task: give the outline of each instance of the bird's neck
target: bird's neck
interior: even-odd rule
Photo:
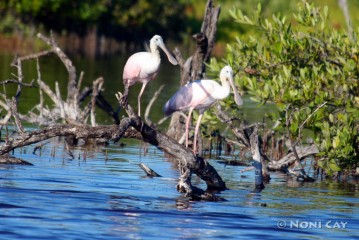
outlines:
[[[159,58],[160,58],[160,53],[157,45],[153,44],[151,44],[150,47],[151,54]]]
[[[230,92],[230,85],[228,81],[224,80],[221,79],[221,84],[222,82],[221,89],[222,87],[221,91],[217,91],[217,99],[223,99],[229,96]]]

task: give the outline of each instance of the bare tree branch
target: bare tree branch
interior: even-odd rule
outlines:
[[[48,38],[40,33],[39,32],[36,36],[46,43],[51,47],[51,51],[55,53],[58,56],[65,66],[69,74],[68,84],[67,91],[67,101],[68,105],[77,104],[77,102],[75,98],[76,94],[77,85],[76,78],[76,70],[72,62],[67,56],[60,48],[54,39],[52,35],[51,34],[51,38]]]
[[[97,79],[93,82],[93,89],[91,101],[91,125],[94,126],[96,125],[95,116],[95,111],[96,99],[98,95],[102,88],[103,82],[104,84],[104,79],[101,77]]]
[[[29,83],[18,82],[20,81],[13,79],[8,79],[6,80],[5,80],[1,82],[0,81],[0,85],[2,85],[12,83],[23,86],[33,88],[31,87],[36,87],[35,83],[34,85],[34,80],[33,80]]]
[[[10,102],[10,110],[15,120],[15,122],[20,134],[23,135],[25,132],[24,128],[19,118],[19,115],[17,109],[17,103],[15,98],[14,96]]]
[[[147,106],[145,112],[145,116],[144,114],[145,121],[148,125],[152,126],[153,124],[151,120],[149,118],[149,114],[153,104],[157,99],[159,95],[164,87],[164,85],[161,85],[160,87],[154,94]]]

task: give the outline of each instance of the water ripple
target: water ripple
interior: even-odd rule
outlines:
[[[216,203],[190,201],[175,190],[178,177],[177,164],[165,158],[162,153],[150,146],[146,155],[140,150],[137,142],[129,141],[123,149],[111,144],[103,149],[88,153],[86,159],[68,160],[62,149],[56,150],[55,158],[49,156],[53,147],[50,142],[43,151],[41,156],[16,153],[15,155],[34,164],[34,166],[13,166],[0,168],[0,218],[3,219],[0,229],[1,239],[167,239],[218,239],[233,238],[268,239],[309,238],[313,239],[330,238],[354,238],[358,231],[358,186],[350,186],[323,181],[323,182],[299,184],[290,183],[280,174],[273,174],[271,181],[261,193],[254,192],[254,172],[239,172],[245,167],[235,166],[226,166],[213,159],[209,160],[226,182],[230,189],[219,194],[228,201]],[[320,228],[314,229],[289,227],[279,228],[277,224],[281,221],[288,223],[299,220],[304,226],[307,222],[330,221],[348,221],[347,229],[332,229]],[[141,161],[163,176],[162,178],[146,178],[144,172],[137,166]],[[205,188],[205,184],[193,175],[193,184],[199,187]],[[82,149],[73,149],[75,156],[83,156]]]

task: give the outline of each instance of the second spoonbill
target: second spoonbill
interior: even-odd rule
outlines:
[[[188,143],[189,125],[191,117],[193,110],[199,110],[200,115],[199,115],[195,129],[194,139],[193,144],[193,150],[196,155],[197,153],[197,137],[200,124],[202,118],[205,111],[217,101],[225,98],[229,96],[230,92],[230,87],[232,87],[234,94],[234,99],[237,105],[242,105],[243,101],[236,88],[234,83],[233,76],[233,69],[229,66],[225,66],[220,73],[220,78],[222,85],[217,82],[213,80],[199,80],[189,83],[182,87],[168,100],[163,109],[164,112],[167,116],[171,114],[176,111],[189,111],[186,122],[186,147],[188,147]]]

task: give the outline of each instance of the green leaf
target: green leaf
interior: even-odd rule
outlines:
[[[352,59],[349,60],[345,62],[344,70],[348,71],[352,71],[356,68],[356,64],[354,60]]]
[[[329,168],[334,172],[342,171],[341,170],[341,168],[336,164],[334,160],[331,160],[329,163]]]
[[[290,126],[290,128],[292,132],[293,133],[295,133],[293,134],[297,133],[298,127],[298,122],[294,121],[296,122],[292,122]]]
[[[330,122],[333,122],[334,121],[334,117],[333,114],[329,114],[329,118]]]
[[[339,145],[340,144],[340,140],[338,136],[336,136],[333,138],[332,145],[335,150]]]
[[[261,13],[261,5],[260,1],[257,5],[257,12],[260,13]]]

